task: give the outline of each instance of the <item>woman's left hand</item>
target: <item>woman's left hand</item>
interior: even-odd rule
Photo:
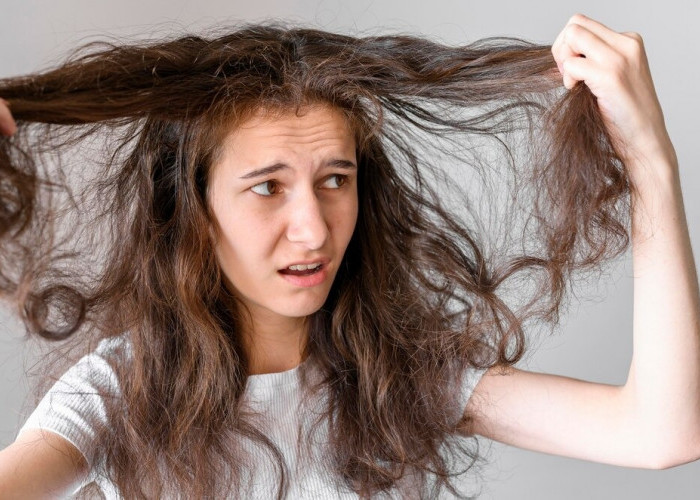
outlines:
[[[675,153],[666,129],[663,114],[654,87],[642,39],[639,34],[630,32],[618,33],[597,22],[577,13],[572,17],[553,43],[552,52],[563,78],[564,86],[569,90],[580,81],[584,82],[596,97],[604,120],[617,151],[628,166],[638,161],[648,164],[662,159],[676,165]],[[630,171],[630,175],[634,176],[635,172]]]

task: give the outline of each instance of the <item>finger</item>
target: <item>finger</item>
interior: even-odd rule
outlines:
[[[582,81],[586,82],[590,88],[591,81],[597,73],[599,66],[595,61],[587,58],[577,57],[565,59],[563,66],[563,72],[564,84],[567,89],[571,89],[577,82]]]
[[[599,62],[605,60],[613,50],[605,41],[584,27],[574,24],[570,24],[565,28],[561,44],[559,48],[559,55],[562,60],[571,57],[585,56],[586,58],[593,59]]]
[[[551,51],[557,65],[559,72],[563,74],[563,69],[561,65],[561,60],[559,54],[561,51],[561,47],[563,42],[564,30],[562,30],[557,36],[551,47]]]
[[[17,128],[14,120],[9,109],[8,104],[4,99],[0,99],[0,133],[3,135],[9,136],[15,133]]]
[[[605,25],[582,14],[576,14],[570,18],[567,24],[576,24],[581,26],[593,33],[609,45],[614,45],[618,37],[619,39],[619,34]]]
[[[639,33],[635,32],[623,32],[620,34],[626,37],[637,41],[642,42],[642,37]]]
[[[565,27],[559,34],[552,47],[552,53],[559,69],[560,73],[564,73],[562,66],[563,61],[572,57],[579,57],[584,54],[588,57],[597,57],[602,50],[600,45],[604,43],[603,41],[579,25],[569,23]],[[580,40],[581,36],[584,39]]]
[[[578,24],[587,29],[603,40],[608,45],[624,53],[628,53],[630,51],[634,52],[639,46],[643,46],[643,41],[641,35],[635,32],[625,32],[619,33],[596,21],[580,14],[577,14],[569,20],[569,24]]]

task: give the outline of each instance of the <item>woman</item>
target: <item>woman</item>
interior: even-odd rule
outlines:
[[[451,466],[443,451],[458,452],[462,463],[475,455],[453,436],[481,435],[520,447],[624,466],[663,468],[700,457],[698,290],[683,208],[677,164],[638,34],[615,32],[579,14],[571,19],[550,49],[554,59],[541,48],[518,44],[452,49],[409,38],[352,39],[313,32],[251,28],[209,44],[193,37],[144,49],[107,49],[63,65],[56,72],[0,83],[2,131],[7,135],[0,158],[10,202],[3,205],[3,253],[32,237],[32,201],[41,184],[31,166],[41,150],[95,135],[88,126],[65,138],[59,126],[20,136],[25,122],[71,125],[105,123],[125,131],[98,192],[116,192],[104,213],[114,217],[115,242],[98,286],[67,285],[56,278],[43,291],[29,274],[50,273],[42,266],[16,277],[3,264],[0,289],[18,303],[29,328],[48,338],[66,338],[88,323],[101,341],[96,355],[81,360],[44,399],[11,446],[0,453],[0,489],[26,498],[71,492],[89,474],[106,477],[125,497],[212,496],[222,493],[246,496],[369,496],[398,491],[406,497],[431,496],[450,486]],[[544,252],[528,252],[496,268],[465,227],[452,218],[421,183],[421,159],[393,117],[433,135],[457,131],[497,136],[522,111],[543,119],[533,179],[540,182],[535,215]],[[618,202],[629,193],[635,278],[634,356],[626,385],[617,387],[513,369],[524,352],[523,322],[530,317],[556,318],[567,277],[579,269],[589,269],[625,249],[627,235]],[[497,292],[508,277],[529,269],[545,273],[533,300],[519,308],[509,307]],[[570,92],[546,113],[536,100],[555,89],[561,80]],[[46,311],[54,299],[68,312],[68,327],[58,330]],[[453,115],[450,107],[482,106],[475,118]],[[405,164],[417,187],[404,180],[394,166]],[[183,96],[182,80],[197,92]],[[150,80],[130,77],[147,69]],[[21,121],[18,133],[9,110]]]

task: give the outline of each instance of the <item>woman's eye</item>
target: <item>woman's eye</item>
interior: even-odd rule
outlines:
[[[276,181],[271,180],[252,186],[250,189],[257,194],[265,197],[269,197],[279,192]],[[324,183],[326,186],[330,181],[334,181],[330,187],[332,189],[338,189],[346,184],[348,176],[340,174],[333,174]],[[272,190],[269,190],[270,186],[272,186]]]
[[[270,184],[275,185],[277,184],[273,181],[266,181],[251,187],[252,191],[262,196],[270,196],[276,193],[274,192],[270,192],[269,189],[266,189]]]
[[[336,184],[335,190],[336,189],[342,187],[347,181],[347,175],[337,174],[333,174],[335,175],[330,176],[328,180],[332,179],[336,179],[335,185]]]

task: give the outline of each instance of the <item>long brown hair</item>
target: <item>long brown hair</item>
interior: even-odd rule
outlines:
[[[606,133],[594,96],[582,85],[564,92],[549,48],[514,39],[490,39],[455,48],[412,35],[356,37],[270,23],[237,27],[222,35],[194,36],[138,44],[90,43],[51,71],[0,80],[0,96],[8,101],[19,126],[16,136],[0,139],[0,293],[16,305],[28,331],[49,340],[128,336],[129,354],[113,365],[122,390],[119,400],[106,399],[109,423],[96,437],[101,458],[89,457],[127,498],[212,497],[229,487],[235,493],[249,467],[238,443],[247,438],[266,446],[279,471],[279,499],[284,496],[289,480],[282,455],[243,405],[248,363],[239,335],[237,302],[226,287],[212,250],[213,215],[206,201],[208,174],[225,134],[257,109],[285,112],[318,101],[342,110],[357,137],[359,212],[357,226],[325,305],[311,317],[307,352],[319,365],[329,397],[322,418],[328,419],[332,469],[342,484],[364,497],[390,490],[408,470],[419,479],[421,497],[433,496],[445,486],[455,494],[449,452],[468,468],[479,455],[474,437],[458,436],[457,375],[466,369],[515,364],[526,351],[525,323],[533,318],[556,324],[571,277],[623,252],[628,244],[629,178]],[[518,232],[491,228],[466,195],[458,199],[458,211],[446,205],[448,182],[484,179],[490,171],[513,187],[506,206],[524,208]],[[95,169],[94,180],[76,197],[65,178],[68,168]],[[83,224],[61,225],[66,215],[81,215]],[[64,161],[75,148],[84,153],[80,163]],[[445,161],[457,172],[451,181],[444,176]],[[63,206],[56,206],[57,193],[69,193]],[[497,162],[486,151],[500,151]]]

